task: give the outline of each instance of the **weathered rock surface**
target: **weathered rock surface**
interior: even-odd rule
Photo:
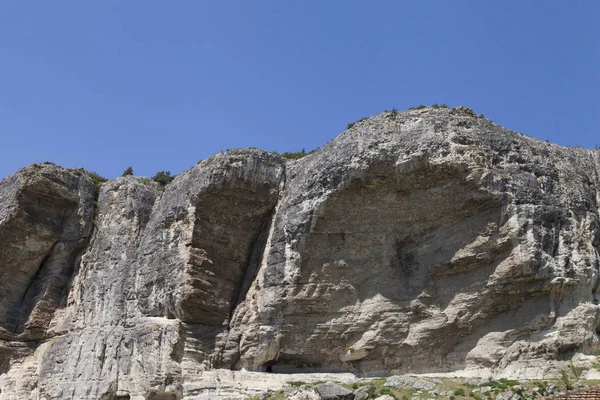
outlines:
[[[321,384],[317,385],[314,388],[315,391],[319,396],[322,400],[354,400],[354,393],[340,385],[330,382]]]
[[[600,239],[600,151],[557,147],[508,130],[463,108],[383,113],[359,123],[313,154],[292,162],[260,150],[235,150],[210,157],[176,178],[163,192],[143,178],[125,177],[104,183],[99,191],[85,174],[49,165],[29,166],[0,182],[0,399],[183,399],[236,398],[270,389],[216,369],[286,372],[349,372],[368,376],[494,368],[508,376],[533,377],[555,373],[568,360],[594,352],[599,346],[600,308],[597,301]]]

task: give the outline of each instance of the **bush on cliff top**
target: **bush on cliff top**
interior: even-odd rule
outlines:
[[[108,179],[104,177],[103,177],[97,173],[92,171],[85,171],[87,174],[92,180],[97,187],[100,187],[101,184],[108,181]]]
[[[176,175],[171,175],[170,171],[159,171],[151,178],[160,185],[160,190],[164,190],[166,186],[174,180],[175,176]]]
[[[121,176],[123,177],[128,176],[132,176],[134,172],[133,173],[133,169],[131,166],[129,167],[123,172]]]

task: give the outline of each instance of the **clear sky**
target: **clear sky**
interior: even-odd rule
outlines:
[[[600,142],[600,1],[503,0],[373,1],[296,0],[192,1],[43,1],[1,0],[0,11],[0,178],[30,163],[49,161],[68,167],[83,167],[113,179],[130,165],[137,175],[150,176],[162,169],[177,174],[217,151],[237,147],[256,147],[277,151],[313,149],[339,135],[349,122],[395,107],[400,110],[420,104],[445,103],[450,106],[465,105],[498,123],[531,136],[569,146],[593,147]]]

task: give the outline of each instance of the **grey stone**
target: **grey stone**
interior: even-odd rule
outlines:
[[[321,384],[315,386],[314,389],[320,397],[321,400],[354,400],[354,393],[351,391],[339,385],[332,382],[329,382]]]
[[[427,391],[431,390],[435,388],[435,384],[431,382],[422,379],[418,379],[417,381],[413,383],[412,388],[414,390],[423,390]]]
[[[386,379],[384,386],[396,388],[404,388],[411,387],[417,380],[417,378],[407,375],[395,375],[397,376],[392,376]]]
[[[504,392],[496,396],[496,400],[511,400],[515,394],[511,390]],[[516,400],[515,398],[514,400]]]
[[[368,392],[375,389],[375,386],[371,385],[367,385],[369,386],[362,386],[355,390],[354,393],[354,400],[364,400],[368,399],[369,395]]]

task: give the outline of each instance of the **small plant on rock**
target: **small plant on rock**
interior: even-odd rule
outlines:
[[[171,175],[170,171],[160,171],[151,179],[160,184],[159,185],[161,190],[165,190],[164,189],[168,184],[172,182],[175,177]]]
[[[592,362],[592,367],[597,370],[600,371],[600,351],[596,351],[595,354],[595,361]]]
[[[571,390],[574,388],[573,381],[569,375],[569,374],[566,369],[561,369],[560,372],[561,376],[560,377],[561,382],[565,385],[566,390]]]
[[[108,181],[108,179],[101,176],[97,173],[92,171],[86,171],[87,174],[92,180],[98,189],[101,185],[101,184]]]
[[[304,148],[301,151],[297,152],[289,152],[287,151],[282,154],[281,153],[281,157],[288,159],[299,159],[307,155],[308,154]]]
[[[123,177],[128,176],[132,176],[133,174],[133,169],[131,166],[129,167],[123,172],[121,176]]]
[[[356,125],[356,124],[361,122],[367,119],[365,116],[364,118],[362,118],[354,122],[350,123],[347,125],[347,129],[350,129]]]
[[[387,387],[383,387],[379,390],[379,394],[383,396],[383,395],[387,395],[392,397],[396,400],[398,400],[397,396],[393,393],[391,389]]]
[[[369,398],[373,398],[377,397],[376,387],[372,386],[367,389],[367,393],[369,396]]]
[[[573,362],[574,361],[569,361],[569,369],[571,373],[575,378],[576,379],[580,379],[581,376],[584,370],[585,369],[581,367],[577,367]]]

